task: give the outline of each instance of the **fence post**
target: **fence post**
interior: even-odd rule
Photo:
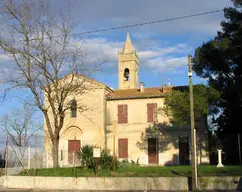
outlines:
[[[28,147],[28,169],[30,169],[30,159],[31,153],[31,149],[32,148]]]
[[[5,156],[6,154],[5,159],[5,175],[7,175],[7,171],[8,161],[8,135],[7,133],[6,146],[6,152]]]
[[[37,134],[35,137],[35,156],[34,169],[34,176],[36,176],[37,162]]]

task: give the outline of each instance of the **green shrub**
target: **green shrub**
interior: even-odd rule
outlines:
[[[95,173],[97,171],[98,167],[96,167],[95,160],[93,156],[93,148],[96,146],[90,145],[86,145],[82,147],[81,148],[79,153],[78,151],[78,157],[81,163],[81,166],[85,168],[90,168],[95,169]],[[101,150],[101,155],[99,165],[98,165],[101,169],[112,170],[114,166],[113,167],[114,160],[113,156],[110,154],[110,150],[108,149],[105,149]],[[115,158],[115,165],[117,169],[119,166],[119,162],[117,158]]]
[[[123,168],[126,168],[130,166],[131,165],[129,161],[127,160],[129,159],[124,159],[121,161],[120,162],[119,166]]]
[[[77,153],[77,155],[81,163],[81,166],[85,168],[93,168],[95,164],[94,165],[93,151],[93,147],[95,146],[91,145],[86,145],[82,147],[81,146],[80,152]]]
[[[129,159],[124,159],[120,162],[119,166],[124,168],[132,166],[140,166],[139,161],[139,157],[136,161],[136,162],[132,160],[131,161],[130,163],[128,160]]]
[[[112,170],[114,166],[113,167],[114,160],[113,156],[110,154],[110,150],[108,149],[103,149],[101,152],[100,164],[100,168],[103,169]],[[117,169],[119,166],[119,162],[117,158],[115,158],[115,165]]]

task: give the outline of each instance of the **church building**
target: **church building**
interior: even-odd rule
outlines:
[[[88,144],[98,146],[102,148],[107,147],[119,160],[126,159],[138,162],[142,165],[156,164],[163,165],[185,165],[191,163],[190,136],[190,126],[178,127],[172,127],[168,117],[158,111],[158,109],[164,106],[164,95],[168,94],[174,87],[162,85],[158,87],[145,87],[145,82],[139,82],[139,58],[132,44],[129,34],[127,35],[123,50],[118,53],[118,89],[115,90],[102,83],[92,79],[76,74],[77,78],[87,78],[89,83],[93,88],[89,90],[86,94],[73,96],[69,98],[73,107],[70,112],[66,117],[65,122],[60,134],[59,153],[60,155],[59,160],[61,166],[69,166],[73,163],[72,153],[80,150],[80,147]],[[197,154],[198,164],[209,164],[207,135],[204,126],[203,122],[196,126],[197,130]],[[155,124],[167,125],[162,128],[166,134],[155,135],[146,133],[146,129],[153,126]],[[77,106],[82,103],[86,105],[89,110],[82,112],[77,111]],[[50,140],[45,136],[45,150],[51,152]],[[51,154],[48,160],[49,167],[51,165]]]

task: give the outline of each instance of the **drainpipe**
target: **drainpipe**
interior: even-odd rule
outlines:
[[[107,101],[105,93],[105,87],[104,90],[104,146],[106,150],[107,148]]]

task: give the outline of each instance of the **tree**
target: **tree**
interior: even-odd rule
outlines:
[[[234,7],[226,8],[224,10],[225,21],[221,21],[222,30],[218,32],[215,38],[205,43],[196,49],[194,58],[195,62],[194,69],[197,75],[204,78],[208,78],[208,84],[212,87],[219,91],[221,96],[216,103],[216,107],[220,112],[220,114],[216,121],[218,124],[218,129],[223,132],[230,133],[241,133],[242,121],[241,122],[242,110],[242,38],[242,24],[241,26],[242,18],[242,8],[241,10],[242,2],[240,1],[234,1]]]
[[[87,60],[87,55],[83,47],[81,42],[73,38],[74,26],[75,26],[70,14],[70,6],[64,11],[57,12],[49,9],[48,0],[24,0],[19,1],[11,0],[1,0],[0,15],[4,27],[0,36],[0,47],[7,55],[13,59],[14,67],[6,72],[4,82],[11,86],[4,91],[6,92],[14,88],[22,88],[28,90],[31,94],[33,98],[27,98],[26,102],[31,105],[36,105],[43,114],[45,120],[46,136],[50,139],[51,143],[53,159],[53,166],[58,167],[59,134],[63,126],[66,115],[71,110],[71,105],[68,97],[75,95],[81,95],[88,91],[86,84],[87,78],[81,78],[77,73],[84,75],[87,77],[97,70],[102,62],[98,59],[91,64]],[[78,109],[81,111],[87,110],[85,105],[78,103]],[[72,74],[65,79],[64,77],[69,74]]]
[[[11,146],[21,162],[20,162],[23,166],[23,162],[25,158],[25,156],[26,148],[30,146],[31,144],[31,140],[35,134],[37,134],[41,129],[41,124],[37,123],[35,117],[34,119],[35,112],[34,108],[31,107],[25,104],[23,108],[17,108],[13,110],[8,114],[4,114],[0,119],[1,131],[7,133],[5,134],[9,136],[9,142],[10,146]]]
[[[176,87],[178,88],[173,88],[172,92],[166,95],[165,98],[164,107],[159,109],[159,112],[169,117],[171,122],[174,126],[183,126],[190,123],[190,102],[189,91],[188,87]],[[194,109],[195,119],[199,119],[202,117],[207,117],[212,111],[215,112],[214,103],[215,105],[216,100],[219,96],[219,94],[215,89],[201,85],[195,85],[193,89],[194,89]]]
[[[153,124],[148,126],[145,130],[145,131],[141,133],[140,138],[140,140],[136,142],[136,146],[140,149],[145,151],[146,153],[148,150],[148,138],[158,138],[159,140],[158,146],[159,152],[163,152],[169,150],[170,148],[169,144],[172,143],[174,143],[177,139],[177,138],[170,136],[168,132],[166,131],[173,128],[172,126],[164,122],[165,123],[158,123],[154,122]]]

